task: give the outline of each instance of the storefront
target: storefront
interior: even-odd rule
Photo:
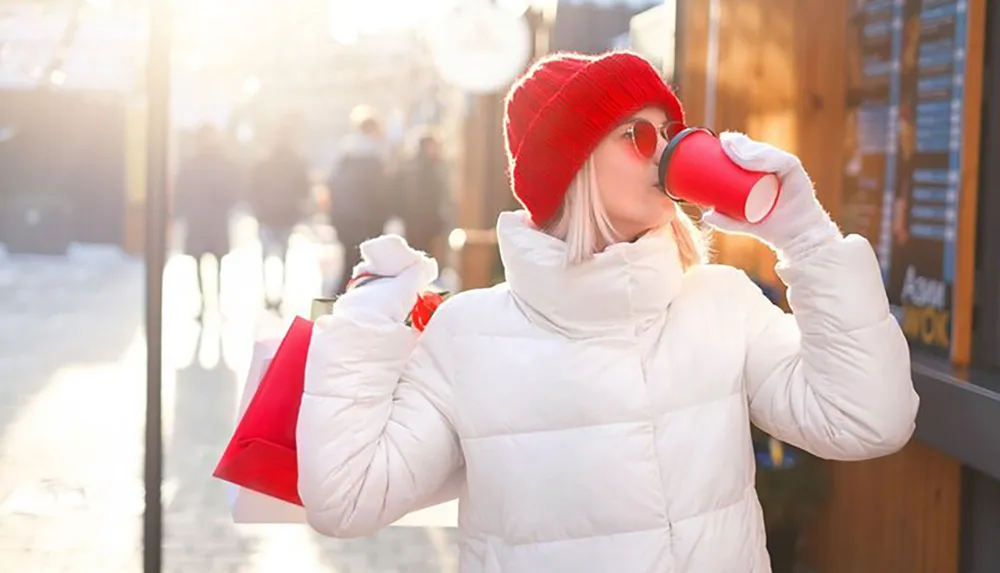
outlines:
[[[814,179],[820,197],[845,231],[865,235],[877,249],[890,302],[911,344],[914,381],[922,399],[915,440],[900,454],[871,462],[829,465],[833,495],[809,534],[809,552],[819,571],[986,572],[1000,569],[1000,433],[1000,199],[990,190],[1000,183],[1000,166],[990,160],[1000,139],[1000,111],[992,95],[1000,79],[999,5],[985,0],[839,0],[819,2],[788,0],[708,0],[678,3],[677,81],[692,121],[721,130],[741,130],[799,154]],[[773,257],[761,246],[729,238],[718,245],[720,257],[775,285]]]
[[[0,172],[4,174],[0,187],[0,241],[11,252],[62,254],[72,242],[120,245],[123,241],[124,201],[126,194],[126,149],[123,134],[126,122],[126,98],[112,93],[79,90],[23,89],[4,89],[0,88]]]

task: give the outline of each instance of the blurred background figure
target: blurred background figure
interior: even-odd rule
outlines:
[[[195,258],[201,303],[198,318],[203,317],[210,284],[206,282],[206,262],[213,266],[212,298],[217,304],[221,283],[221,266],[223,257],[230,251],[229,218],[239,193],[240,177],[238,167],[227,155],[219,133],[213,126],[205,124],[198,129],[195,140],[195,151],[181,165],[177,174],[174,210],[175,218],[185,224],[185,252]],[[205,255],[211,255],[214,261],[204,261]]]
[[[436,131],[430,128],[423,128],[416,133],[416,147],[412,154],[401,165],[393,182],[393,192],[396,197],[395,210],[402,219],[406,238],[410,245],[429,254],[440,257],[442,253],[438,252],[438,242],[444,234],[445,220],[444,210],[448,196],[447,177],[442,159],[442,143]]]
[[[269,309],[278,309],[283,298],[287,274],[287,257],[289,240],[295,225],[299,223],[305,215],[307,204],[311,196],[311,186],[308,174],[308,165],[294,147],[291,126],[284,125],[277,131],[273,145],[267,156],[254,167],[251,178],[248,201],[252,212],[258,223],[261,247],[265,306]],[[271,256],[275,256],[281,261],[281,271],[278,295],[272,297],[268,290],[266,263]]]
[[[367,106],[358,106],[351,114],[353,130],[341,143],[340,156],[327,182],[330,192],[330,221],[343,248],[344,260],[336,289],[341,293],[349,278],[353,268],[360,260],[359,245],[365,240],[381,234],[388,218],[388,199],[390,192],[390,182],[387,171],[388,147],[385,142],[383,126],[374,109]]]

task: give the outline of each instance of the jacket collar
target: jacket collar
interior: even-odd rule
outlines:
[[[613,245],[587,262],[577,265],[567,265],[567,250],[564,242],[539,230],[531,224],[525,211],[501,213],[497,226],[498,241],[508,286],[518,304],[535,323],[574,338],[628,332],[645,327],[665,313],[670,303],[680,290],[683,274],[676,244],[669,229],[654,231],[633,242]]]

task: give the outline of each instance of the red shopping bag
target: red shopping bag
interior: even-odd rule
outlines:
[[[302,505],[297,489],[296,427],[304,386],[304,373],[314,322],[296,316],[286,333],[218,464],[213,476],[243,487],[293,504]]]

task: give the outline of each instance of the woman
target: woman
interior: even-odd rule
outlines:
[[[506,137],[513,190],[525,211],[501,214],[497,231],[508,283],[456,295],[443,304],[419,339],[403,322],[416,293],[436,276],[436,263],[392,237],[367,242],[359,273],[393,277],[358,285],[338,300],[333,314],[318,321],[310,351],[298,428],[299,488],[312,527],[330,536],[347,537],[369,535],[415,509],[458,496],[460,507],[460,568],[463,573],[644,572],[768,572],[761,508],[756,498],[750,424],[823,458],[860,461],[901,449],[912,433],[918,399],[912,388],[907,343],[889,311],[873,251],[863,237],[843,237],[816,200],[808,177],[795,157],[737,134],[724,137],[727,154],[747,168],[780,173],[784,190],[780,204],[766,222],[750,227],[711,213],[706,219],[720,229],[754,234],[780,252],[779,274],[789,286],[794,317],[773,306],[741,271],[704,263],[696,229],[656,185],[656,160],[666,144],[662,135],[651,153],[644,138],[650,127],[682,120],[680,104],[647,61],[626,52],[595,57],[561,54],[542,59],[512,88],[506,103]]]

